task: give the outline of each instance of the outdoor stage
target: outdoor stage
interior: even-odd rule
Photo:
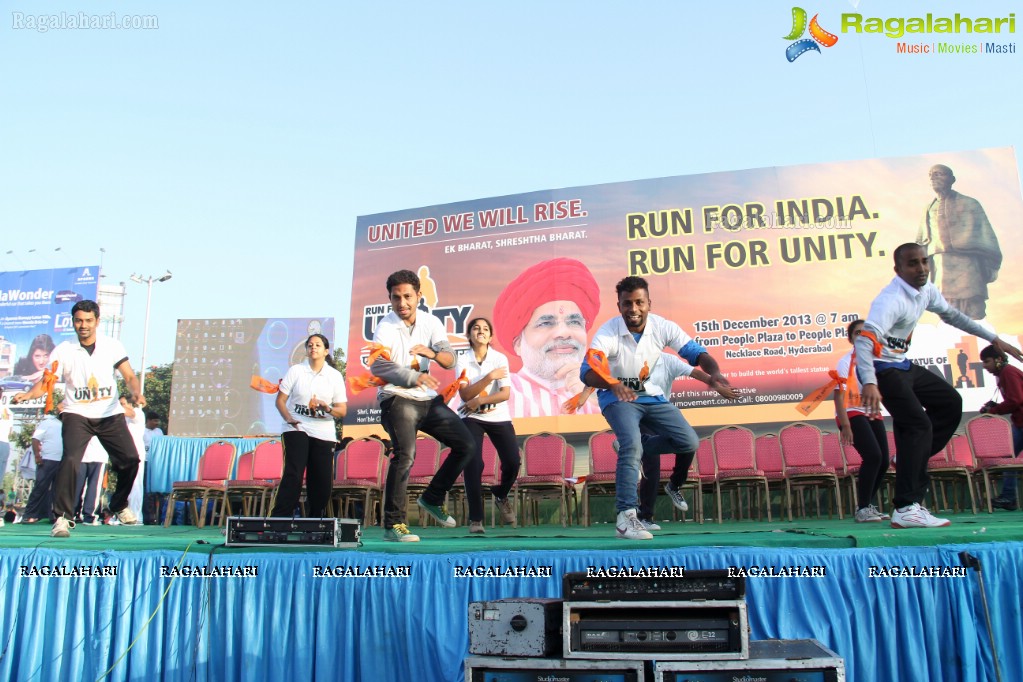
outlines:
[[[747,582],[751,638],[815,638],[845,657],[849,680],[995,680],[992,653],[975,570],[962,577],[871,577],[871,569],[960,567],[959,552],[966,551],[981,560],[1003,680],[1023,679],[1023,622],[1019,616],[1023,577],[1023,512],[958,515],[949,528],[895,531],[886,525],[833,520],[786,522],[667,523],[651,542],[619,542],[609,524],[581,527],[488,528],[486,537],[469,537],[464,529],[412,528],[424,538],[419,544],[384,543],[380,528],[367,529],[360,549],[276,548],[225,548],[220,529],[78,526],[68,540],[51,540],[48,525],[8,525],[0,530],[0,679],[18,680],[108,679],[113,680],[360,680],[449,682],[462,679],[462,661],[468,651],[467,604],[472,601],[514,597],[558,597],[563,573],[603,567],[683,566],[689,570],[730,567],[779,571],[823,567],[824,577],[751,577]],[[53,566],[116,567],[116,577],[44,577],[32,575]],[[214,566],[240,575],[211,578],[184,577],[181,567]],[[481,571],[548,574],[552,577],[490,577],[473,575]],[[342,576],[346,573],[392,573],[391,577]],[[316,578],[326,568],[336,575]]]

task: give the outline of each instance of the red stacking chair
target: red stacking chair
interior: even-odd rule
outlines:
[[[769,492],[773,485],[780,494],[782,500],[779,504],[780,513],[787,510],[789,521],[793,518],[789,491],[785,479],[784,464],[778,435],[773,433],[766,433],[755,438],[755,459],[758,469],[763,471],[768,483]]]
[[[560,519],[563,527],[567,525],[571,512],[571,500],[575,499],[575,486],[567,480],[574,476],[574,451],[561,435],[545,432],[532,435],[525,440],[523,448],[523,475],[518,478],[517,483],[523,498],[523,519],[525,523],[527,510],[532,512],[534,523],[538,522],[539,514],[539,500],[551,498],[558,499]]]
[[[589,440],[590,463],[583,495],[584,525],[589,525],[591,520],[589,504],[590,495],[615,495],[615,487],[617,463],[618,456],[613,447],[615,435],[611,429],[592,434]]]
[[[421,496],[428,486],[440,465],[442,445],[439,441],[429,435],[420,435],[416,440],[415,458],[410,469],[407,487],[407,495],[410,504],[414,506],[417,498]],[[424,513],[420,513],[420,524],[425,526],[432,517]]]
[[[283,446],[280,440],[273,439],[262,442],[253,450],[239,456],[235,477],[227,482],[225,500],[228,515],[234,515],[231,498],[240,497],[242,516],[264,515],[267,511],[265,507],[269,498],[281,479],[283,467]]]
[[[350,518],[351,505],[357,500],[363,502],[363,527],[375,524],[374,505],[382,500],[385,453],[384,445],[379,439],[365,438],[351,441],[342,452],[338,454],[335,465],[335,475],[331,497],[334,513],[340,518]]]
[[[224,441],[217,441],[207,446],[199,462],[195,480],[173,482],[164,523],[165,528],[171,524],[176,501],[190,502],[197,527],[204,527],[206,506],[207,502],[212,502],[215,519],[218,500],[222,500],[226,489],[226,482],[230,478],[234,463],[236,451],[234,444]]]
[[[834,499],[839,519],[844,518],[841,502],[841,494],[837,472],[824,463],[822,435],[817,427],[801,422],[797,422],[780,429],[779,436],[785,472],[785,478],[790,494],[793,487],[800,491],[800,507],[802,507],[803,489],[808,488],[814,491],[823,483],[834,490]]]
[[[755,493],[752,497],[759,501],[761,489],[763,491],[768,521],[771,521],[770,499],[767,479],[765,473],[757,468],[754,451],[754,433],[745,427],[731,425],[717,429],[710,437],[716,468],[715,492],[719,524],[722,520],[722,506],[721,493],[722,489],[734,488],[737,493],[733,507],[733,516],[737,519],[741,518],[741,496],[739,492],[743,489]]]
[[[855,514],[856,508],[856,474],[862,461],[860,457],[858,463],[850,464],[848,454],[850,450],[857,454],[853,445],[844,445],[841,441],[841,435],[837,432],[823,433],[823,454],[825,466],[833,467],[841,483],[848,483],[848,497],[850,504],[851,514]]]
[[[698,506],[701,516],[701,523],[705,508],[703,497],[706,488],[714,486],[716,479],[716,467],[712,444],[709,437],[701,438],[694,460],[696,464],[696,477],[690,477],[689,481],[695,481],[700,495]],[[721,511],[718,507],[718,522],[721,523]]]
[[[967,436],[963,434],[956,434],[941,452],[930,458],[928,462],[928,474],[936,486],[932,486],[931,492],[934,496],[935,507],[947,509],[946,483],[953,483],[953,507],[956,512],[959,508],[956,483],[964,482],[969,493],[972,511],[976,515],[977,509],[973,483],[976,469]],[[940,494],[941,507],[937,507]]]
[[[982,414],[968,421],[965,428],[976,465],[976,476],[983,479],[988,511],[993,514],[992,500],[991,475],[1002,475],[1008,472],[1023,472],[1023,460],[1015,458],[1010,423],[1006,418],[994,415]]]

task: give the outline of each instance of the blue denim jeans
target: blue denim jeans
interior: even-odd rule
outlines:
[[[1016,500],[1017,496],[1017,474],[1014,472],[1006,472],[1003,477],[1000,497],[1010,500]],[[1023,452],[1023,428],[1012,424],[1013,450],[1017,459]]]
[[[638,485],[641,459],[655,457],[658,461],[661,453],[688,453],[690,461],[698,446],[698,438],[695,432],[683,417],[679,409],[670,403],[645,403],[616,401],[608,405],[603,411],[603,415],[617,438],[619,446],[616,474],[616,508],[618,512],[639,508]],[[641,429],[655,435],[647,438],[645,449],[641,439]]]

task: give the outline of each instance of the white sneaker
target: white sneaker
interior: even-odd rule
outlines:
[[[947,519],[938,518],[931,515],[928,510],[917,503],[895,510],[891,519],[891,526],[894,528],[935,527],[942,527],[950,525],[951,522]]]
[[[883,520],[889,520],[891,517],[887,514],[879,510],[875,505],[872,504],[868,507]]]
[[[123,525],[136,525],[138,522],[138,517],[130,508],[127,507],[115,513],[117,520]]]
[[[640,519],[640,523],[642,524],[643,528],[649,531],[658,531],[662,530],[661,526],[651,520]]]
[[[675,507],[683,512],[687,512],[689,508],[688,504],[682,495],[680,490],[672,485],[669,480],[665,485],[665,490]]]
[[[884,520],[874,507],[872,505],[858,509],[855,513],[855,521],[859,523],[880,522]]]
[[[58,538],[70,538],[70,529],[74,528],[75,523],[67,520],[64,516],[60,516],[53,524],[51,531],[51,537]]]
[[[618,539],[639,540],[646,540],[653,539],[653,535],[645,528],[638,518],[635,508],[619,512],[616,522],[616,536]]]

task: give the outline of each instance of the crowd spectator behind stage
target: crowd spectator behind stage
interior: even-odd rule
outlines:
[[[143,440],[144,448],[144,453],[148,453],[152,443],[152,439],[157,436],[163,436],[164,432],[160,427],[162,416],[154,412],[147,412],[145,418],[145,424]]]
[[[58,415],[46,414],[33,433],[31,443],[36,464],[36,474],[35,483],[24,510],[23,523],[35,523],[42,519],[46,519],[52,524],[52,489],[63,453],[62,434],[62,424]]]
[[[25,357],[19,359],[13,370],[13,374],[20,377],[26,381],[34,382],[40,379],[49,362],[50,355],[55,347],[52,338],[46,334],[40,334],[34,338]]]
[[[982,413],[1010,415],[1013,455],[1018,458],[1023,452],[1023,373],[1016,367],[1009,365],[1006,354],[994,346],[988,346],[981,351],[980,356],[984,369],[996,377],[998,388],[1002,395],[1002,402],[989,401],[980,409]],[[1013,471],[1007,471],[1003,477],[1001,494],[991,502],[993,507],[1013,511],[1018,508],[1017,491],[1017,474]]]
[[[511,370],[521,361],[521,368],[511,374],[509,406],[512,418],[552,416],[560,414],[564,403],[582,391],[584,386],[579,377],[579,369],[588,345],[587,334],[599,312],[599,288],[591,272],[581,261],[568,258],[558,258],[538,263],[526,269],[505,287],[494,305],[495,338],[509,356]],[[576,411],[581,414],[596,414],[599,409],[592,397]]]
[[[144,440],[145,425],[147,421],[144,411],[131,405],[124,395],[120,399],[120,403],[125,412],[125,420],[139,455],[140,462],[137,474],[128,499],[128,505],[138,518],[142,518],[142,512],[144,496],[144,478],[146,458],[148,449],[145,445]],[[120,523],[112,518],[110,523]]]
[[[109,457],[107,452],[96,437],[92,437],[87,444],[78,474],[76,489],[78,493],[75,512],[75,520],[90,525],[100,525],[98,510],[102,500],[104,475]]]

